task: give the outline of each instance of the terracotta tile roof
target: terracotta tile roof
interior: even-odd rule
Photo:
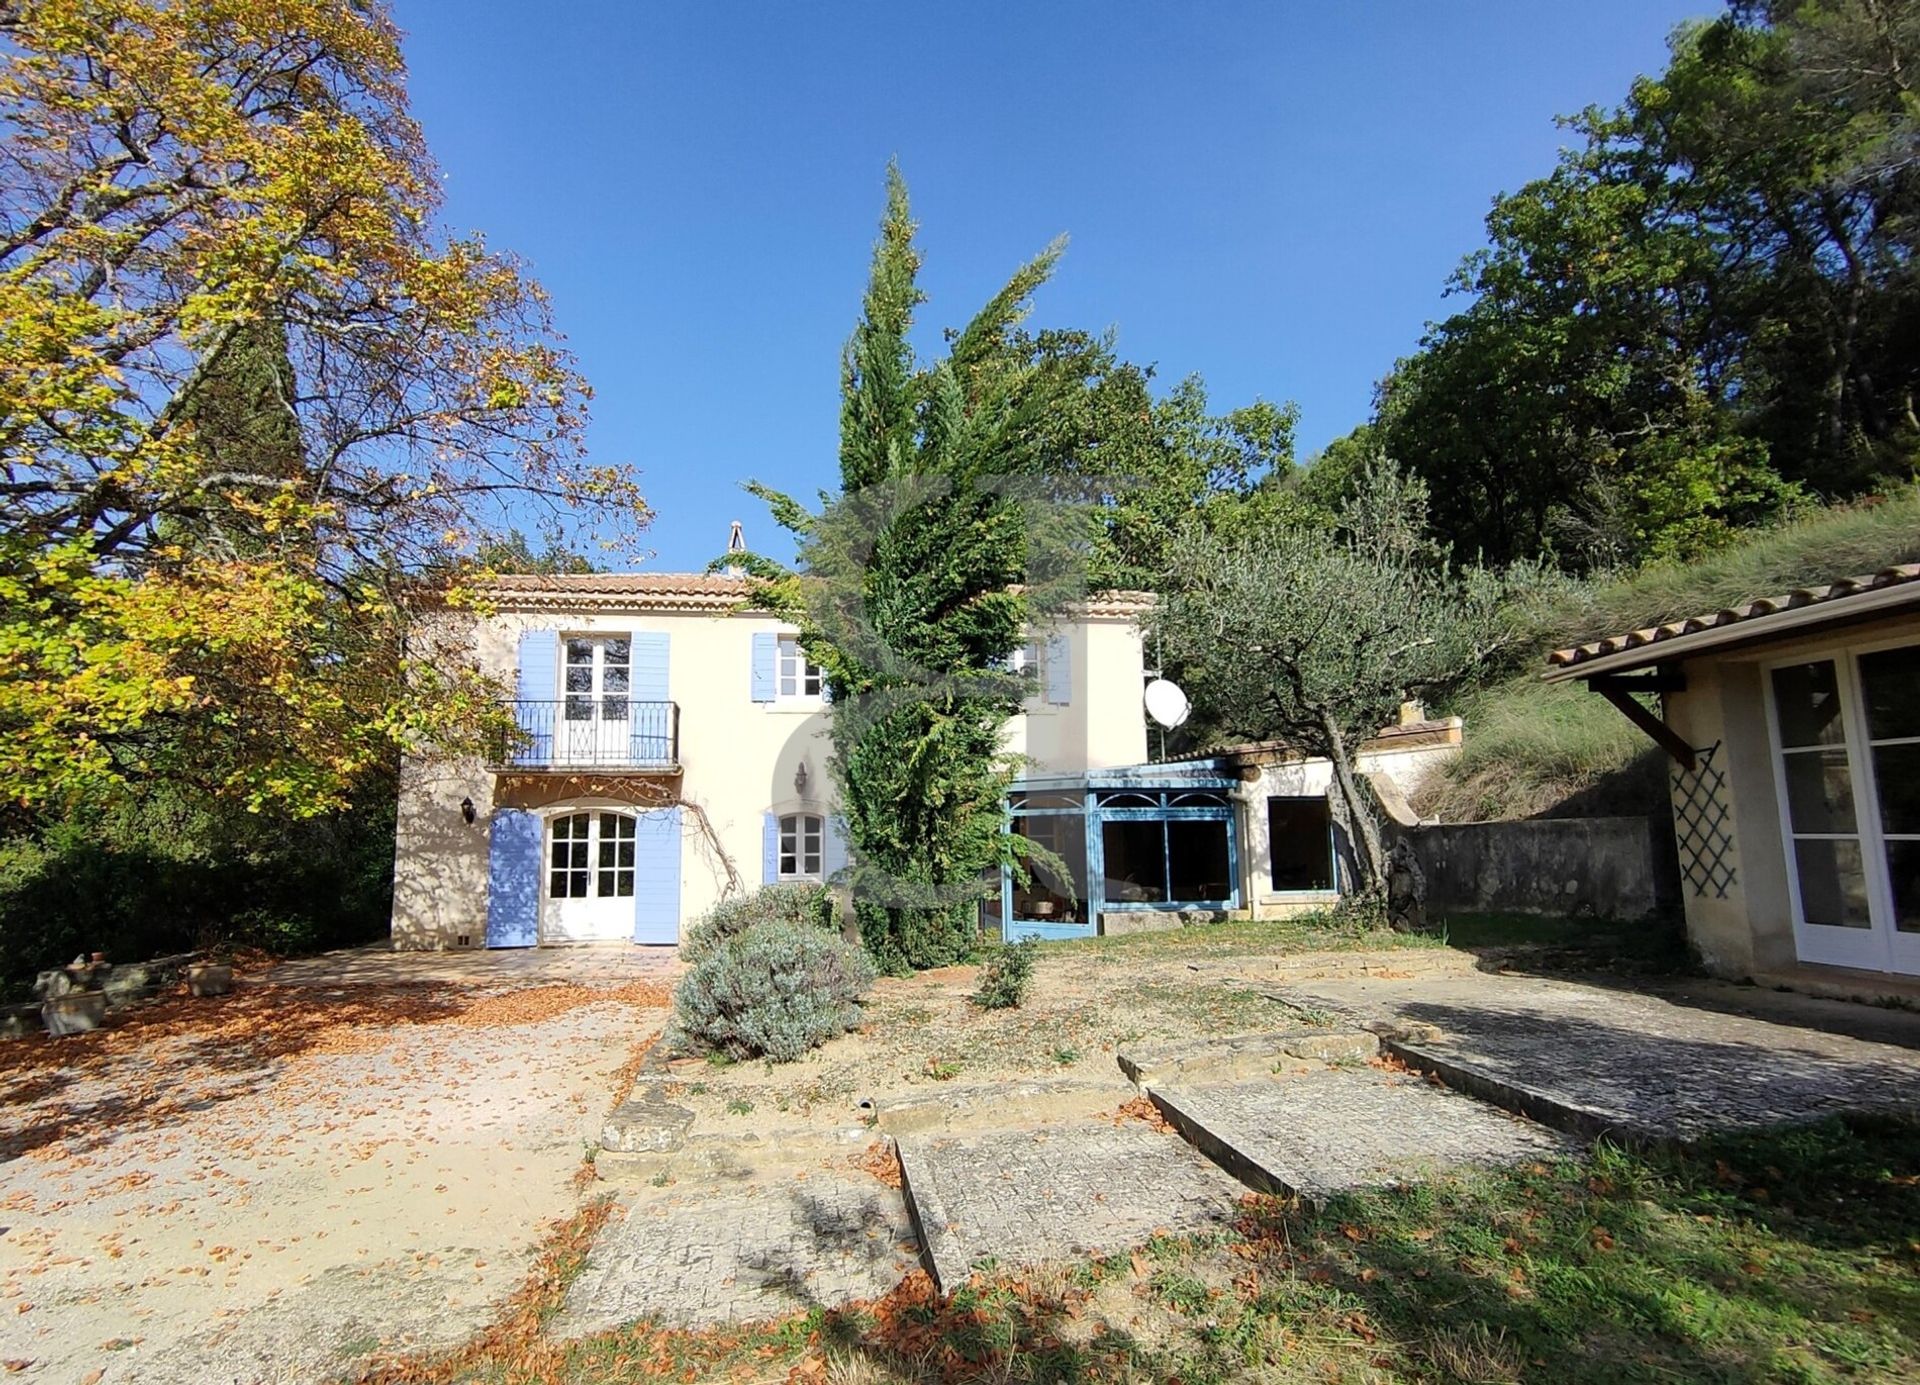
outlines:
[[[681,595],[742,596],[747,591],[750,579],[716,574],[661,572],[632,572],[628,573],[536,574],[505,575],[494,578],[488,586],[500,592],[571,592],[612,595]]]
[[[1390,724],[1362,742],[1361,753],[1376,753],[1434,746],[1463,744],[1464,724],[1460,717],[1451,716]],[[1168,757],[1167,763],[1222,759],[1252,763],[1300,761],[1317,758],[1283,740],[1265,740],[1233,744],[1208,750],[1186,752]]]
[[[1593,642],[1554,651],[1548,657],[1548,666],[1557,671],[1649,646],[1696,635],[1803,608],[1841,602],[1907,584],[1920,583],[1920,564],[1906,564],[1886,568],[1868,575],[1844,579],[1822,586],[1799,588],[1781,595],[1761,598],[1715,612],[1638,629]],[[1749,633],[1728,631],[1726,643]],[[1845,612],[1838,607],[1831,613],[1835,619],[1843,618]]]
[[[575,603],[600,606],[630,604],[645,608],[715,611],[741,608],[751,589],[751,578],[701,573],[633,572],[615,573],[502,575],[486,587],[502,605],[557,609]],[[1133,618],[1150,612],[1156,599],[1151,592],[1109,591],[1089,595],[1080,606],[1080,615],[1091,618]]]

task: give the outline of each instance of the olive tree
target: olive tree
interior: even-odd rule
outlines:
[[[1357,779],[1357,750],[1410,699],[1444,692],[1521,634],[1505,613],[1509,577],[1477,567],[1456,568],[1447,549],[1427,538],[1425,486],[1386,459],[1367,463],[1331,528],[1284,522],[1257,536],[1225,538],[1194,529],[1177,544],[1179,580],[1155,618],[1164,659],[1181,664],[1195,707],[1216,738],[1275,738],[1333,763],[1332,808],[1348,824],[1363,891],[1383,891],[1387,870],[1376,816]]]

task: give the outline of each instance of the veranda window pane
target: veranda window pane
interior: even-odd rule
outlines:
[[[1783,757],[1791,823],[1795,833],[1849,833],[1856,830],[1851,778],[1845,750],[1841,749],[1789,754]]]
[[[1920,841],[1898,841],[1887,843],[1887,860],[1894,910],[1894,925],[1899,932],[1920,933]]]
[[[1162,903],[1168,898],[1167,888],[1164,823],[1158,820],[1108,820],[1101,825],[1104,857],[1104,895],[1107,900],[1117,903]]]
[[[1027,883],[1014,882],[1014,918],[1055,923],[1081,923],[1087,921],[1087,843],[1084,817],[1076,816],[1014,817],[1012,831],[1055,854],[1061,864],[1029,859]]]
[[[1772,679],[1783,746],[1843,745],[1845,737],[1835,665],[1831,660],[1774,669]]]
[[[1920,736],[1920,644],[1861,655],[1859,665],[1870,739],[1882,739]]]
[[[1920,742],[1906,745],[1876,747],[1873,751],[1875,773],[1883,831],[1893,834],[1920,834]]]
[[[1871,925],[1861,850],[1858,841],[1796,840],[1795,855],[1804,918],[1808,924],[1864,929]]]
[[[1174,819],[1167,823],[1170,899],[1172,903],[1221,901],[1233,896],[1228,840],[1229,824],[1223,821]]]

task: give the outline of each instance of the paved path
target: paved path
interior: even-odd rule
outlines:
[[[1117,1252],[1144,1243],[1158,1233],[1191,1233],[1230,1224],[1245,1188],[1176,1136],[1131,1119],[1094,1121],[960,1137],[904,1136],[900,1142],[901,1162],[939,1286],[948,1292],[964,1281],[976,1263],[990,1257],[1008,1263],[1032,1263]]]
[[[1920,1109],[1920,1050],[1787,1021],[1815,1019],[1859,1025],[1862,1017],[1842,1005],[1832,1014],[1801,997],[1771,1002],[1754,990],[1694,983],[1668,996],[1523,976],[1480,975],[1458,978],[1316,980],[1298,989],[1303,1003],[1336,1005],[1354,1017],[1391,1025],[1432,1027],[1432,1034],[1417,1032],[1399,1047],[1410,1060],[1439,1070],[1454,1084],[1534,1113],[1584,1135],[1612,1134],[1639,1139],[1694,1139],[1716,1130],[1805,1121],[1844,1111]],[[1886,1014],[1867,1031],[1920,1040],[1920,1015]]]
[[[1153,1100],[1193,1142],[1254,1187],[1315,1201],[1348,1189],[1418,1180],[1460,1165],[1493,1165],[1570,1156],[1578,1147],[1569,1137],[1417,1077],[1365,1066],[1319,1070],[1286,1077],[1154,1090]]]
[[[775,1184],[636,1201],[603,1229],[550,1332],[561,1337],[580,1336],[647,1318],[669,1326],[700,1327],[767,1319],[884,1295],[919,1264],[918,1248],[901,1193],[867,1177],[853,1179],[816,1174]]]
[[[287,960],[258,975],[258,979],[272,984],[335,987],[429,983],[513,988],[554,983],[613,985],[636,980],[670,982],[683,971],[675,948],[637,946],[627,942],[550,947],[432,951],[396,950],[383,944]]]
[[[487,1322],[522,1278],[544,1223],[575,1210],[573,1178],[614,1094],[613,1076],[666,1012],[551,986],[491,995],[472,988],[354,987],[346,993],[246,984],[221,1001],[171,1001],[129,1012],[113,1028],[67,1039],[28,1039],[0,1046],[0,1359],[32,1362],[19,1378],[52,1385],[224,1385],[327,1380],[372,1351],[450,1347]]]

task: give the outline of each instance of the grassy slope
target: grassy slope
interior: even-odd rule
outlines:
[[[1543,614],[1537,655],[1521,672],[1467,693],[1452,707],[1467,720],[1466,747],[1460,760],[1425,785],[1415,801],[1420,811],[1450,821],[1529,817],[1554,813],[1587,815],[1660,811],[1664,803],[1663,765],[1642,736],[1613,708],[1580,687],[1540,683],[1546,650],[1716,610],[1753,599],[1870,572],[1898,563],[1920,562],[1920,490],[1912,490],[1875,505],[1834,508],[1752,535],[1695,563],[1654,565],[1619,580],[1586,586],[1556,602]]]

